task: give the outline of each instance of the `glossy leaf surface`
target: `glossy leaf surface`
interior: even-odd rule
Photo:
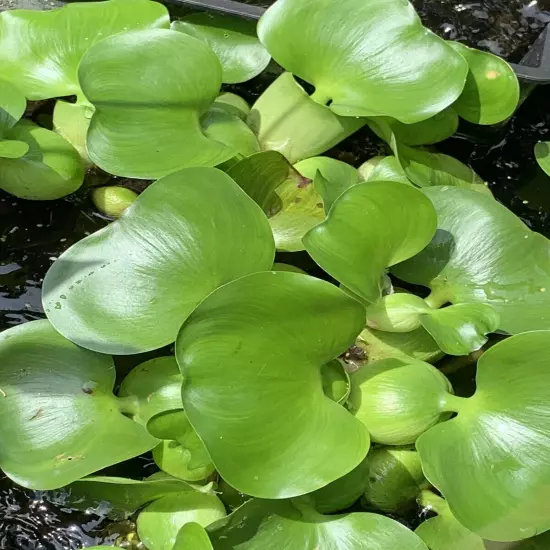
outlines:
[[[248,273],[269,269],[273,264],[274,246],[268,222],[258,206],[254,204],[230,177],[215,168],[187,168],[160,180],[148,188],[118,220],[74,245],[53,264],[44,280],[43,303],[47,314],[57,330],[76,343],[103,353],[130,354],[159,348],[174,341],[181,324],[201,300],[216,288]]]
[[[325,516],[318,514],[306,504],[286,501],[276,502],[252,500],[242,506],[224,520],[214,525],[209,529],[214,548],[218,550],[254,550],[262,548],[275,548],[283,550],[373,550],[427,550],[422,541],[404,526],[393,520],[380,515],[365,513],[354,513],[345,515]]]
[[[430,287],[434,292],[434,298],[440,303],[486,303],[491,305],[500,317],[500,329],[513,334],[525,331],[550,328],[550,271],[549,244],[546,238],[530,230],[511,212],[492,198],[466,189],[443,187],[422,190],[433,203],[438,215],[438,229],[432,242],[419,255],[391,270],[402,280]]]
[[[396,156],[391,155],[384,157],[374,157],[360,166],[358,170],[361,178],[365,181],[386,181],[397,182],[411,185],[412,184],[405,173]]]
[[[200,524],[193,522],[185,524],[180,530],[176,538],[176,541],[172,550],[214,550],[206,531]]]
[[[111,358],[79,348],[57,333],[47,320],[30,322],[0,333],[0,387],[2,391],[0,402],[0,436],[3,442],[0,452],[0,465],[5,473],[18,484],[35,489],[54,489],[68,484],[84,476],[111,465],[137,456],[151,449],[157,442],[143,428],[122,414],[112,391],[115,380],[115,369]]]
[[[70,143],[78,152],[83,160],[87,164],[91,164],[86,147],[87,134],[91,118],[94,110],[92,106],[82,104],[78,105],[61,100],[58,100],[55,105],[53,116],[53,130]]]
[[[417,444],[426,476],[444,495],[453,514],[463,526],[487,539],[501,541],[512,541],[533,536],[550,528],[550,515],[544,504],[550,496],[550,470],[547,459],[550,448],[550,407],[546,396],[549,382],[548,355],[550,348],[550,331],[535,331],[514,336],[497,344],[483,354],[477,364],[477,390],[473,398],[450,401],[449,408],[459,412],[455,418],[431,429],[419,438]]]
[[[198,523],[202,528],[224,517],[226,513],[224,506],[217,496],[196,491],[165,496],[151,503],[139,514],[137,521],[137,531],[140,539],[149,550],[172,550],[181,529],[187,523]]]
[[[303,240],[307,251],[324,270],[358,295],[369,302],[377,302],[382,292],[381,280],[386,268],[417,254],[429,243],[435,232],[437,222],[434,208],[419,191],[408,186],[390,182],[374,182],[356,185],[347,190],[333,205],[326,220],[306,234]]]
[[[219,142],[206,137],[199,124],[199,118],[206,113],[218,94],[221,83],[221,67],[216,56],[205,43],[182,33],[160,29],[122,33],[102,41],[87,51],[79,67],[79,81],[86,98],[95,108],[88,131],[87,148],[91,160],[101,168],[114,175],[148,179],[155,179],[189,166],[215,166],[234,156],[235,151]]]
[[[185,33],[198,39],[205,41],[216,54],[222,66],[223,72],[222,77],[223,83],[237,83],[249,80],[260,74],[267,66],[271,58],[269,53],[259,41],[256,35],[256,22],[236,17],[224,16],[207,13],[196,13],[185,16],[182,20],[172,22],[171,29]]]
[[[385,359],[352,373],[351,378],[351,391],[348,403],[350,411],[367,427],[373,441],[387,445],[405,445],[414,443],[419,436],[432,426],[447,419],[451,415],[441,408],[441,403],[451,390],[448,380],[434,367],[424,362],[395,359]]]
[[[261,19],[258,28],[258,36],[276,61],[286,69],[315,86],[317,95],[324,104],[330,102],[331,111],[344,116],[367,116],[386,115],[407,123],[418,122],[438,113],[454,102],[463,89],[468,68],[464,59],[442,40],[423,27],[412,5],[401,0],[377,0],[366,3],[362,0],[343,0],[336,4],[331,0],[278,0]]]
[[[27,145],[27,151],[21,156],[14,154],[12,159],[0,156],[0,188],[18,197],[33,200],[54,200],[65,196],[75,191],[81,186],[84,176],[84,171],[80,157],[76,150],[66,141],[54,132],[40,127],[29,121],[24,120],[20,122],[4,134],[4,139],[20,142]]]
[[[364,427],[343,408],[324,394],[320,374],[322,366],[344,352],[354,341],[364,323],[364,310],[360,304],[332,285],[304,275],[287,272],[264,272],[245,277],[221,288],[203,301],[183,326],[176,343],[176,356],[185,380],[182,393],[184,407],[190,421],[203,441],[219,473],[230,485],[248,495],[275,498],[285,498],[313,491],[346,474],[361,462],[369,448],[369,437]],[[314,313],[324,311],[323,317]]]
[[[86,2],[70,4],[62,8],[49,11],[29,10],[10,10],[0,13],[0,73],[19,88],[29,99],[36,100],[80,94],[77,72],[78,66],[85,52],[96,43],[110,36],[124,31],[169,26],[169,13],[162,4],[145,0],[112,0],[103,2]]]
[[[5,80],[0,80],[0,139],[2,138],[6,131],[13,127],[21,118],[24,114],[27,102],[23,93],[15,86],[11,83]]]
[[[514,70],[506,61],[490,53],[471,48],[457,42],[449,42],[449,45],[467,61],[469,66],[469,71],[465,87],[457,101],[453,104],[453,108],[461,117],[470,122],[477,124],[489,125],[501,122],[512,116],[518,106],[520,95],[520,86]]]

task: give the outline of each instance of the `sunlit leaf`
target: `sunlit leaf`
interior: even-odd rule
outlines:
[[[268,269],[272,266],[274,253],[273,240],[267,219],[256,204],[224,173],[215,168],[185,168],[150,185],[117,221],[70,247],[51,267],[44,280],[43,303],[47,314],[57,330],[78,344],[104,353],[131,354],[158,348],[173,342],[182,323],[202,299],[219,286],[249,273]]]
[[[206,531],[200,524],[193,522],[185,524],[180,530],[176,538],[174,546],[172,550],[214,550]]]
[[[156,442],[141,426],[123,415],[112,391],[115,381],[115,369],[111,358],[82,349],[64,338],[44,319],[15,327],[0,333],[0,437],[3,443],[0,449],[0,465],[4,472],[18,484],[35,489],[55,489],[108,466],[132,458],[152,449]]]
[[[53,116],[53,130],[69,142],[78,152],[86,164],[91,164],[86,147],[87,134],[94,108],[84,104],[73,104],[62,100],[58,100],[55,105]]]
[[[341,0],[337,3],[331,0],[278,0],[261,19],[258,28],[258,35],[275,60],[287,70],[315,86],[319,102],[330,105],[331,111],[344,116],[366,116],[387,115],[406,123],[414,123],[428,118],[440,112],[455,101],[463,89],[468,69],[467,62],[445,42],[423,26],[412,5],[401,0],[378,0],[366,3],[362,0]]]
[[[477,390],[473,397],[466,399],[455,398],[447,402],[447,410],[459,412],[455,418],[431,429],[418,439],[417,444],[426,476],[444,495],[453,514],[464,527],[487,539],[499,541],[513,541],[530,537],[550,529],[550,515],[545,504],[550,497],[550,469],[547,457],[550,452],[550,406],[548,402],[550,331],[535,331],[514,336],[495,345],[483,354],[477,364]]]
[[[408,186],[391,182],[373,182],[356,185],[347,190],[334,204],[325,221],[307,233],[303,240],[307,251],[325,271],[368,302],[375,302],[380,298],[382,289],[381,279],[386,268],[417,254],[429,243],[435,232],[437,222],[435,211],[420,191]]]
[[[49,11],[31,10],[8,10],[0,13],[0,74],[19,88],[28,99],[35,100],[80,94],[77,73],[78,66],[85,52],[96,43],[110,36],[124,31],[169,26],[168,10],[162,4],[146,0],[112,0],[103,2],[85,2],[69,4],[62,8]]]
[[[313,491],[346,474],[361,462],[369,449],[369,437],[363,425],[339,405],[324,394],[320,373],[322,367],[345,351],[353,342],[364,324],[364,310],[360,304],[329,283],[300,274],[285,272],[265,272],[244,277],[219,289],[204,300],[184,324],[176,342],[176,356],[185,380],[182,393],[184,408],[191,423],[204,443],[220,475],[232,486],[248,495],[275,498],[285,498]]]
[[[235,83],[244,82],[260,74],[266,67],[271,59],[270,55],[258,39],[256,35],[256,23],[242,18],[205,13],[194,13],[186,16],[181,20],[172,22],[171,29],[185,33],[198,39],[205,41],[216,54],[220,61],[223,71],[222,79],[224,83]]]
[[[385,157],[374,157],[359,167],[358,171],[361,179],[365,181],[389,181],[403,183],[411,185],[410,181],[407,177],[401,166],[396,156],[387,156]]]
[[[2,138],[6,131],[13,127],[22,117],[26,108],[26,99],[23,93],[14,85],[7,81],[0,79],[0,139]]]

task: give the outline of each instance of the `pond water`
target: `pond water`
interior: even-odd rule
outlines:
[[[54,203],[40,203],[18,200],[0,191],[0,331],[21,323],[45,317],[40,302],[40,288],[44,276],[51,263],[70,245],[104,226],[108,222],[95,212],[85,192]],[[463,124],[457,136],[438,146],[441,151],[453,155],[468,164],[488,182],[495,196],[522,218],[530,227],[550,237],[550,180],[537,166],[533,156],[533,145],[540,140],[549,139],[550,121],[546,89],[540,88],[535,90],[508,124],[492,128],[481,128]],[[129,536],[135,527],[131,521],[112,524],[99,512],[83,513],[68,509],[60,502],[53,504],[46,499],[46,495],[15,487],[9,480],[0,477],[0,547],[4,550],[76,550],[84,546],[115,543],[135,547]],[[540,10],[542,3],[499,0],[459,4],[445,0],[417,0],[416,5],[432,28],[448,37],[470,41],[514,60],[525,53],[525,36],[536,37],[549,16]],[[336,157],[356,165],[384,151],[384,145],[365,129],[330,153]],[[119,475],[143,477],[152,473],[151,458],[143,457],[115,469]],[[231,88],[252,101],[265,86],[265,79],[260,78],[250,83]],[[118,362],[126,370],[141,360],[134,358]]]

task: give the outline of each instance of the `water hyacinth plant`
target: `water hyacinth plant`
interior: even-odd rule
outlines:
[[[550,399],[550,243],[499,202],[474,170],[433,146],[456,133],[460,119],[483,126],[504,122],[514,113],[520,98],[518,80],[505,60],[456,42],[446,42],[424,27],[406,0],[277,0],[258,23],[194,12],[172,23],[164,6],[149,0],[110,0],[75,4],[51,12],[7,11],[0,14],[0,188],[20,198],[52,200],[74,193],[93,172],[145,181],[139,194],[121,185],[91,190],[93,204],[113,221],[67,249],[52,265],[43,281],[42,300],[46,317],[0,333],[0,467],[16,484],[39,491],[66,488],[74,508],[109,501],[113,516],[136,514],[138,536],[148,550],[484,550],[492,540],[536,545],[550,528]],[[329,156],[329,149],[365,126],[386,143],[388,154],[355,167]],[[475,395],[456,395],[441,359],[478,357]],[[272,59],[283,69],[252,106],[221,85],[246,82],[264,71]],[[145,480],[105,476],[101,470],[150,451],[160,471]],[[54,101],[48,128],[23,117],[29,102]],[[154,354],[117,381],[116,357],[146,353]],[[420,505],[431,515],[414,529],[398,520]],[[317,265],[313,276],[292,263],[298,252]],[[547,144],[537,145],[537,158],[547,170]]]

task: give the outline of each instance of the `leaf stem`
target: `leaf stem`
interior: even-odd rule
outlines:
[[[431,292],[425,299],[425,301],[431,308],[438,309],[448,302],[449,302],[449,298],[446,292],[441,288],[434,288]]]
[[[463,406],[468,402],[468,398],[459,397],[452,394],[448,393],[442,397],[439,403],[439,407],[442,412],[453,412],[460,413],[461,410],[463,410]]]
[[[424,490],[420,492],[417,502],[420,506],[424,508],[428,508],[434,511],[439,515],[445,510],[448,506],[447,502],[442,498],[429,490]]]
[[[138,413],[139,409],[139,400],[134,396],[126,396],[124,397],[116,397],[119,410],[123,414],[134,416]]]
[[[330,97],[330,96],[320,90],[316,89],[310,96],[310,100],[311,99],[320,105],[327,106],[331,98]]]

